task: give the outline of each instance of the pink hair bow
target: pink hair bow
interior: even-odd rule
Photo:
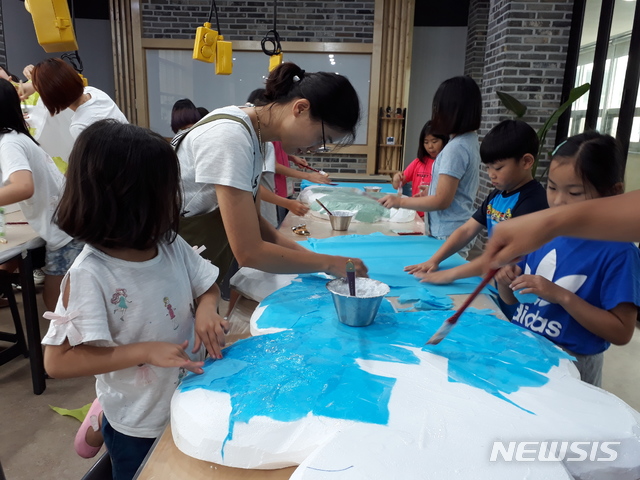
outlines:
[[[75,346],[82,343],[82,336],[72,321],[74,319],[79,315],[79,312],[73,312],[61,315],[48,311],[43,314],[43,317],[53,321],[53,325],[57,327],[62,326],[64,327],[66,336],[69,340],[70,346]]]

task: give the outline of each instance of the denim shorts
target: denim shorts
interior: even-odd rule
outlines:
[[[67,272],[75,259],[83,249],[85,243],[74,240],[71,241],[59,249],[49,251],[48,244],[46,248],[45,261],[45,265],[42,269],[45,274],[48,275],[64,276]]]

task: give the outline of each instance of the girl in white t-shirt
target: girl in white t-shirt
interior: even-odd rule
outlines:
[[[55,312],[44,315],[52,320],[45,339],[45,368],[52,377],[61,378],[95,375],[97,397],[76,439],[76,448],[84,442],[83,456],[95,455],[101,443],[101,434],[89,427],[100,428],[110,455],[115,479],[131,479],[156,438],[162,433],[169,419],[171,395],[187,371],[201,373],[204,355],[202,343],[213,357],[222,358],[221,350],[228,325],[218,314],[219,291],[215,283],[219,270],[198,255],[176,232],[181,202],[178,160],[167,141],[149,130],[111,120],[102,120],[90,126],[79,136],[71,153],[66,187],[56,212],[55,221],[68,234],[87,243],[65,277]]]
[[[69,130],[74,140],[88,126],[102,119],[113,119],[123,123],[128,123],[127,119],[112,99],[105,92],[93,87],[85,87],[81,78],[71,65],[58,58],[49,58],[35,65],[31,73],[32,77],[32,83],[35,89],[39,93],[43,103],[53,117],[68,108],[74,112],[72,116]]]
[[[19,97],[13,85],[8,80],[0,79],[0,173],[2,180],[0,191],[0,206],[18,203],[28,223],[46,243],[46,254],[44,267],[45,279],[43,298],[47,308],[53,309],[57,300],[62,279],[70,266],[82,248],[82,244],[76,241],[50,222],[64,184],[64,178],[49,155],[40,147],[30,134],[22,113]],[[13,270],[18,265],[11,265],[8,269]]]

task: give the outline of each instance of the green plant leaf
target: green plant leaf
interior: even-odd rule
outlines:
[[[519,101],[510,95],[504,92],[498,91],[497,90],[497,94],[506,109],[514,113],[518,119],[519,118],[523,117],[528,108]]]
[[[547,120],[537,133],[539,141],[539,150],[532,168],[533,175],[536,173],[540,155],[540,153],[544,147],[544,143],[548,132],[557,122],[560,117],[572,104],[590,90],[590,83],[586,83],[572,89],[569,94],[568,100],[559,107]],[[543,174],[541,178],[545,175]]]

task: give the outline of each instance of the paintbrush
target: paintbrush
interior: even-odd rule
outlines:
[[[403,186],[401,182],[397,190],[397,196],[402,196],[403,194]]]
[[[318,199],[316,199],[316,201],[330,216],[334,216],[333,215],[329,209]]]
[[[346,271],[347,279],[349,290],[349,295],[355,297],[356,295],[355,264],[349,259],[346,263]]]
[[[462,314],[478,295],[483,288],[488,284],[498,271],[497,269],[488,272],[485,277],[463,304],[455,313],[444,322],[436,332],[426,343],[427,344],[437,345],[439,343],[448,335],[459,319]]]
[[[300,165],[303,167],[318,173],[322,175],[327,176],[326,172],[319,170],[307,165]]]

